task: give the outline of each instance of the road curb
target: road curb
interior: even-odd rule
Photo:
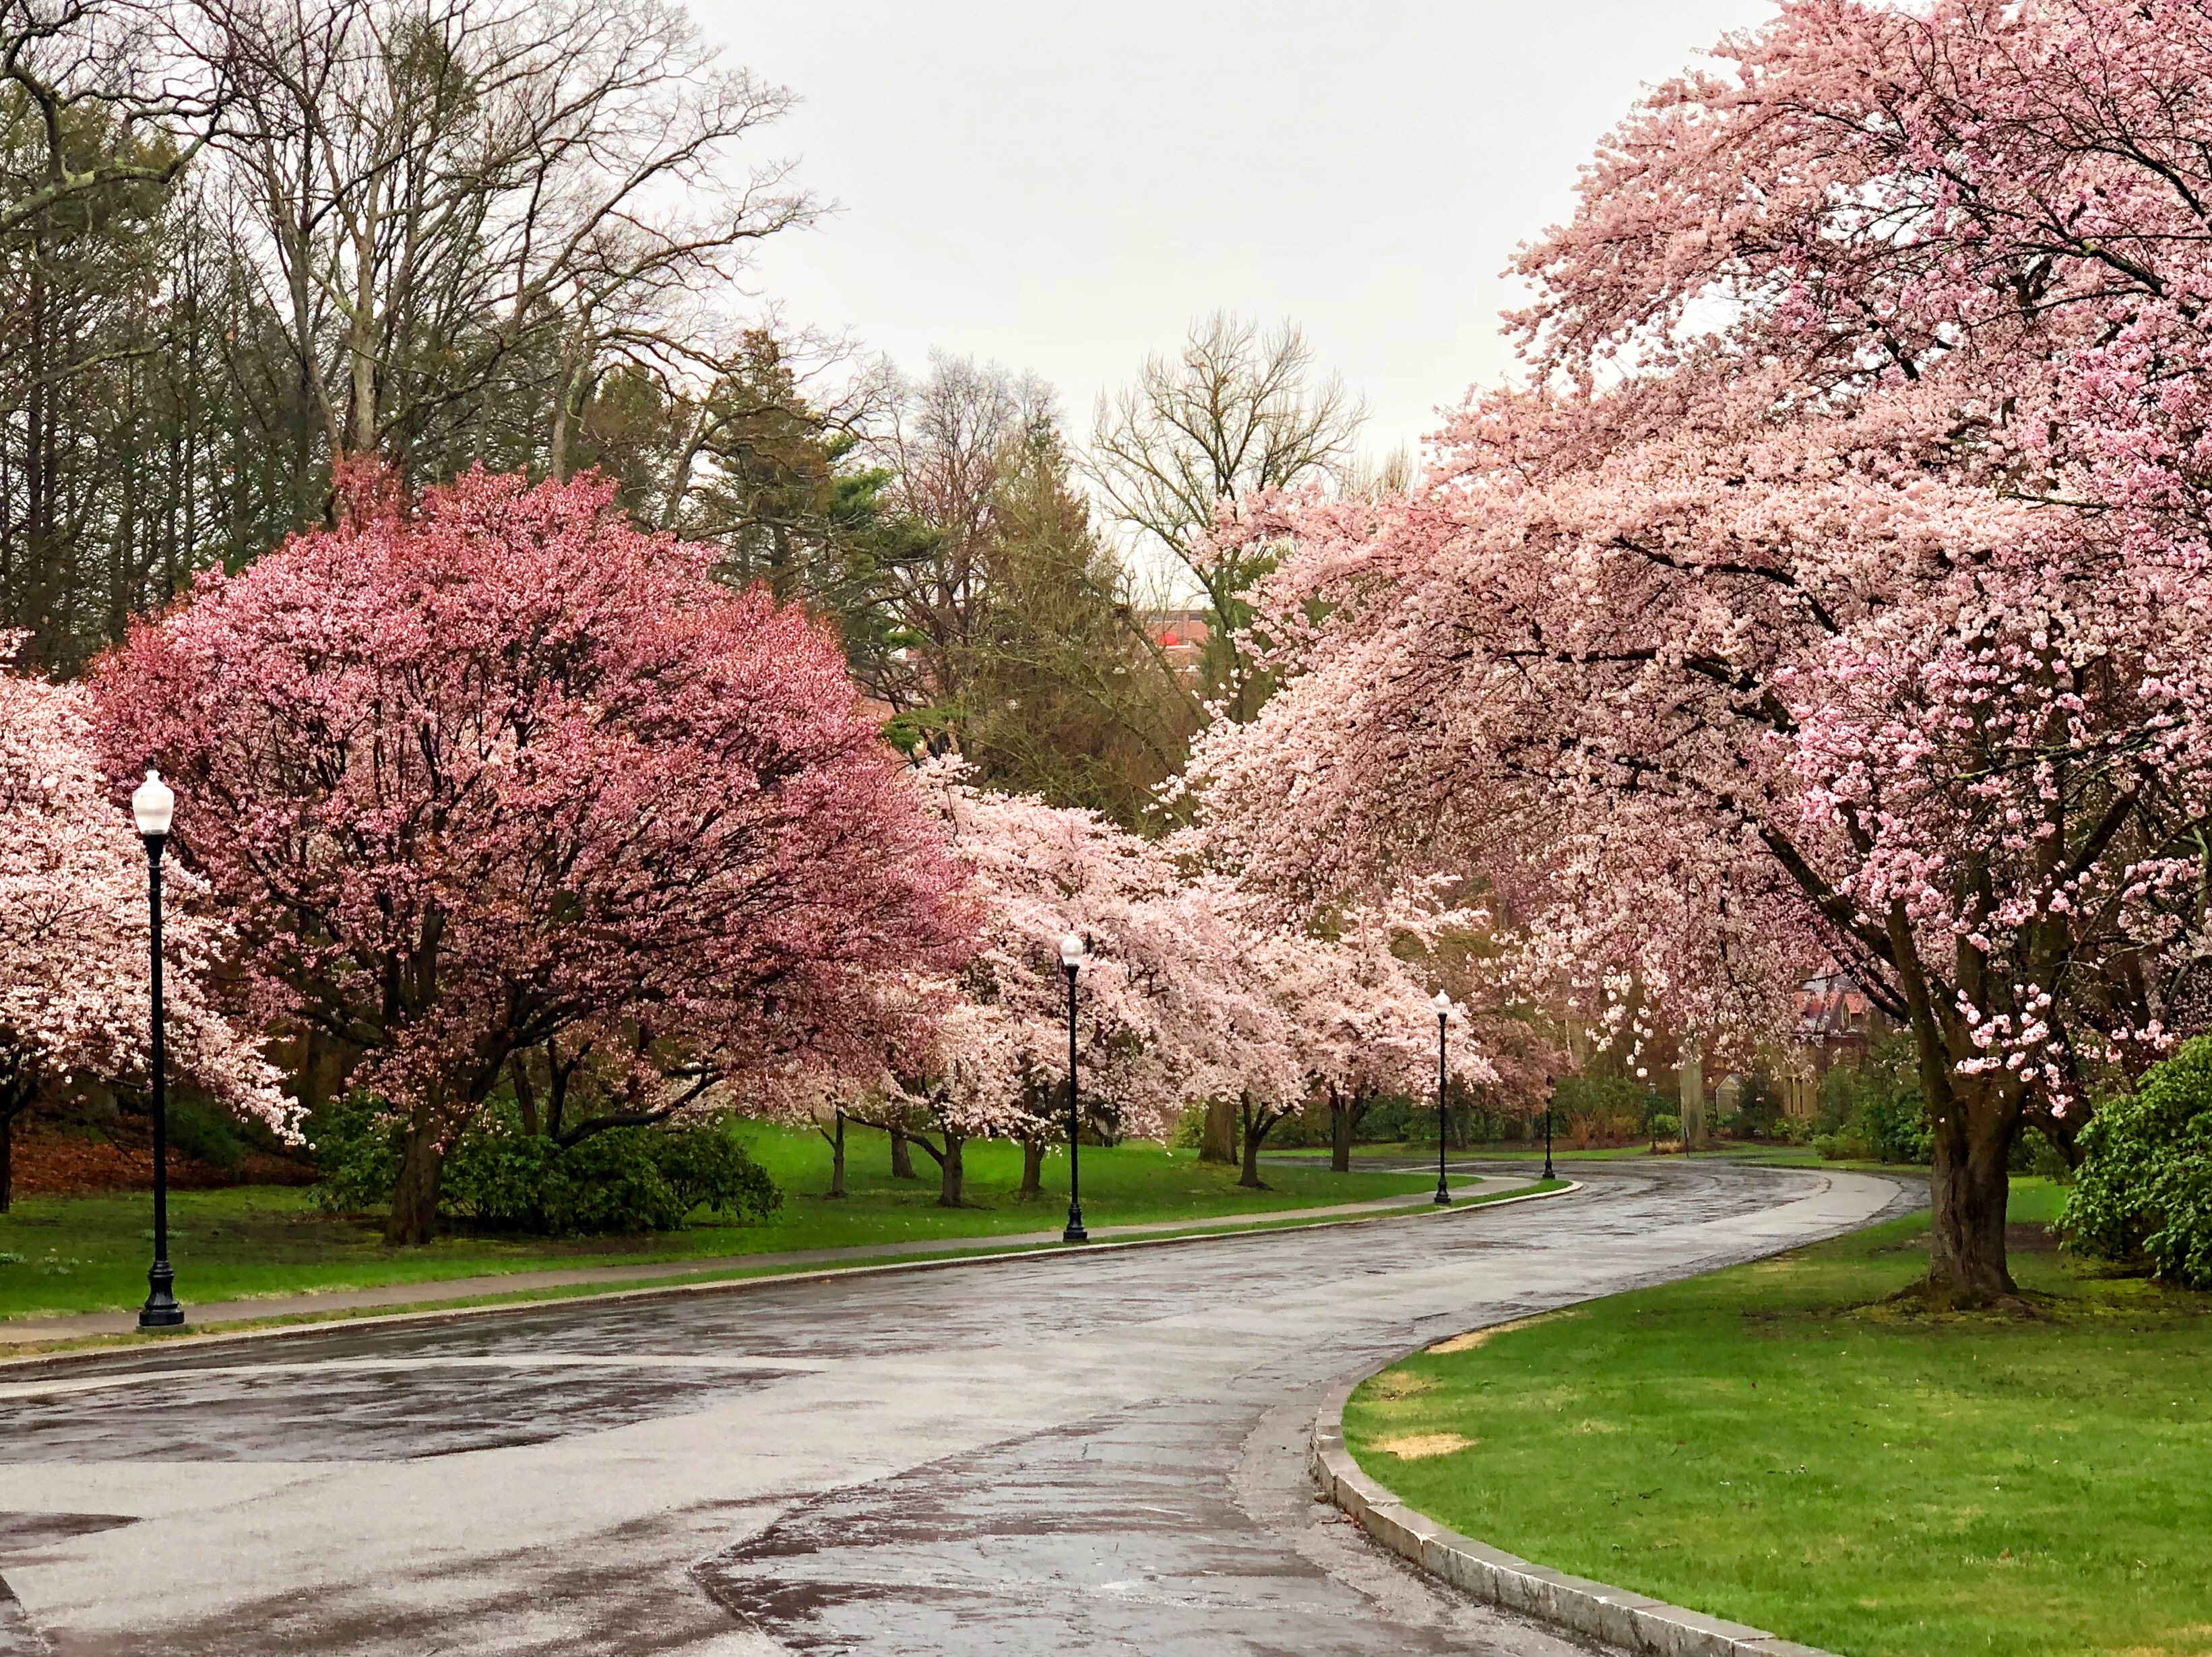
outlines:
[[[0,1357],[0,1371],[115,1356],[145,1356],[185,1349],[410,1322],[428,1323],[587,1302],[664,1298],[835,1278],[949,1270],[1018,1260],[1068,1258],[1103,1252],[1242,1240],[1292,1232],[1386,1223],[1413,1219],[1443,1219],[1571,1195],[1585,1188],[1581,1181],[1570,1180],[1555,1191],[1521,1192],[1487,1200],[1270,1226],[1263,1221],[1231,1230],[1195,1230],[1152,1237],[994,1251],[939,1258],[823,1268],[511,1301],[468,1307],[428,1307],[303,1322],[162,1337]]]
[[[1650,1657],[1834,1657],[1763,1630],[1535,1564],[1458,1533],[1410,1507],[1359,1470],[1345,1445],[1341,1417],[1352,1392],[1387,1363],[1326,1394],[1317,1411],[1312,1433],[1310,1468],[1317,1496],[1340,1508],[1372,1538],[1417,1565],[1485,1602]]]

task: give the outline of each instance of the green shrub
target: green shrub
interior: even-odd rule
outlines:
[[[236,1170],[252,1148],[242,1135],[236,1118],[224,1106],[193,1088],[178,1087],[167,1103],[166,1128],[170,1145],[185,1155],[223,1170]]]
[[[357,1092],[315,1111],[307,1119],[304,1130],[319,1175],[310,1193],[319,1206],[331,1213],[359,1213],[388,1205],[396,1183],[404,1128],[403,1120],[374,1095]]]
[[[1656,1112],[1648,1118],[1647,1129],[1654,1141],[1676,1141],[1681,1137],[1682,1129],[1680,1118],[1677,1115]]]
[[[2078,1146],[2083,1157],[2059,1222],[2068,1245],[2083,1254],[2113,1259],[2148,1258],[2160,1276],[2199,1288],[2212,1288],[2212,1038],[2200,1037],[2184,1045],[2172,1057],[2146,1072],[2132,1093],[2103,1102],[2082,1130]]]
[[[449,1148],[441,1173],[440,1212],[484,1228],[546,1234],[625,1233],[676,1229],[700,1206],[737,1218],[763,1216],[781,1207],[782,1194],[746,1151],[725,1119],[604,1130],[563,1148],[549,1136],[526,1133],[511,1103],[495,1105]],[[325,1209],[359,1213],[389,1204],[396,1180],[403,1124],[373,1098],[360,1096],[315,1115],[308,1128],[321,1176],[313,1193]]]
[[[1881,1044],[1869,1052],[1864,1064],[1856,1068],[1837,1067],[1822,1081],[1820,1124],[1826,1130],[1814,1134],[1811,1142],[1823,1160],[1925,1165],[1932,1161],[1932,1139],[1917,1080],[1915,1056],[1908,1041],[1899,1039]]]

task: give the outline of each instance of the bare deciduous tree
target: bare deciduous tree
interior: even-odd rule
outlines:
[[[789,107],[788,94],[718,64],[681,10],[657,0],[210,0],[237,101],[222,140],[236,184],[253,207],[272,300],[289,319],[294,351],[331,453],[380,453],[406,472],[448,470],[478,454],[566,472],[575,424],[600,375],[624,362],[664,375],[713,370],[720,360],[705,296],[735,279],[749,244],[808,217],[813,210],[781,163],[740,166],[736,147]]]
[[[1297,326],[1286,322],[1267,331],[1224,311],[1194,324],[1178,356],[1150,357],[1133,384],[1098,401],[1087,472],[1116,518],[1141,539],[1181,564],[1203,590],[1212,615],[1206,690],[1226,698],[1232,717],[1248,717],[1265,692],[1253,679],[1241,632],[1250,618],[1243,596],[1262,571],[1251,558],[1220,557],[1206,544],[1205,533],[1222,503],[1255,491],[1290,488],[1312,478],[1335,479],[1350,467],[1365,410],[1334,375],[1316,379],[1311,350]]]

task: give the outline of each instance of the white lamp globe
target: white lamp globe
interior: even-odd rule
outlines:
[[[1070,969],[1077,968],[1085,958],[1085,946],[1083,938],[1078,934],[1071,933],[1063,937],[1060,945],[1060,953],[1063,964]]]
[[[138,832],[146,838],[164,837],[169,832],[174,804],[174,793],[162,782],[157,771],[149,769],[144,781],[131,796],[131,809]]]
[[[1453,1009],[1453,1002],[1447,994],[1440,990],[1434,998],[1432,1005],[1440,1018],[1448,1016]]]

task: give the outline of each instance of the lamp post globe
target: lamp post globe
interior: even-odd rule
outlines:
[[[1438,1074],[1437,1093],[1438,1138],[1438,1181],[1433,1201],[1439,1206],[1448,1206],[1451,1203],[1446,1175],[1447,1087],[1448,1081],[1446,1051],[1447,1026],[1454,1005],[1448,995],[1440,990],[1433,1002],[1438,1021]]]
[[[149,862],[149,1104],[153,1133],[155,1250],[149,1273],[149,1294],[139,1313],[138,1327],[148,1330],[173,1329],[184,1324],[184,1311],[173,1295],[174,1273],[168,1259],[166,1162],[166,1064],[164,1035],[161,924],[161,858],[173,814],[174,794],[151,769],[131,798],[132,818],[145,844]]]
[[[1060,953],[1067,980],[1068,1070],[1067,1075],[1068,1118],[1067,1124],[1070,1158],[1070,1205],[1062,1241],[1068,1243],[1087,1242],[1079,1200],[1079,1118],[1078,1105],[1077,999],[1079,973],[1085,956],[1085,941],[1079,934],[1070,933],[1060,941]]]

